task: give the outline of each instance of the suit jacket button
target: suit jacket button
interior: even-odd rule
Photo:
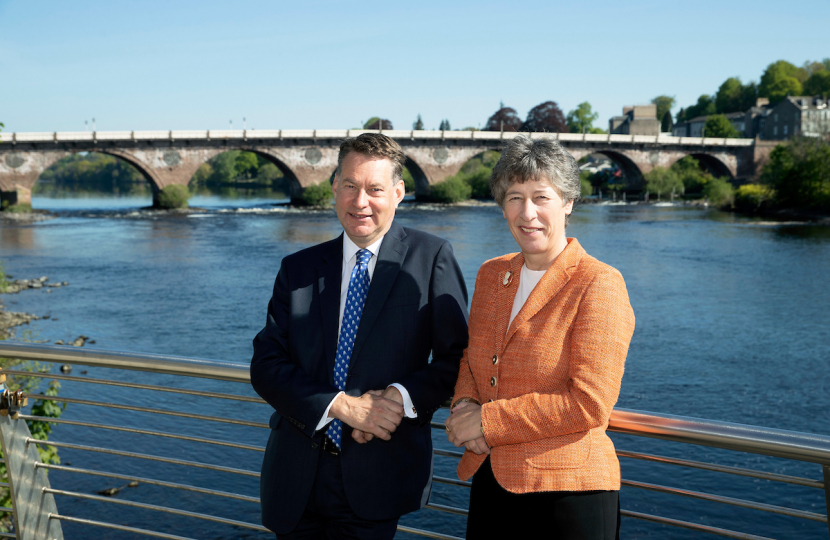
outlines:
[[[313,442],[311,446],[313,450],[318,448],[318,443],[314,442]]]
[[[490,382],[491,386],[495,386],[497,382],[497,381],[496,377],[491,377]]]
[[[494,365],[498,363],[498,359],[499,360],[497,355],[493,355],[492,360],[492,362]]]

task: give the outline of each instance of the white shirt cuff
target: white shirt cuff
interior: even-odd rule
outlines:
[[[316,427],[314,431],[319,431],[328,425],[334,418],[328,417],[329,412],[335,400],[342,394],[345,393],[341,391],[334,397],[325,410],[323,415]]]
[[[403,404],[405,416],[412,419],[417,418],[417,413],[415,409],[414,405],[408,392],[401,384],[397,383],[393,383],[388,386],[395,387],[401,394],[404,402]]]

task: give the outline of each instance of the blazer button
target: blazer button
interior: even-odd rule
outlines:
[[[499,360],[497,355],[493,355],[492,360],[492,362],[494,365],[498,363],[498,359]]]
[[[495,386],[497,381],[496,377],[491,377],[490,382],[491,386]]]

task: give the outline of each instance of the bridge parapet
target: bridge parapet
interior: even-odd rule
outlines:
[[[6,133],[0,135],[0,146],[22,143],[73,142],[85,143],[97,141],[156,141],[171,140],[175,141],[196,140],[208,141],[228,139],[244,141],[302,139],[320,140],[335,139],[340,140],[366,133],[381,132],[400,142],[407,140],[486,141],[508,140],[520,135],[536,139],[552,138],[565,143],[583,142],[597,143],[637,144],[745,147],[755,145],[755,139],[675,137],[664,133],[656,136],[605,134],[543,133],[515,132],[407,130],[189,130],[168,130],[162,131],[35,132]]]

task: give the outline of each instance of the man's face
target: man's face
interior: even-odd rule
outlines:
[[[392,179],[393,165],[390,160],[383,158],[376,158],[351,151],[342,162],[340,173],[335,178],[332,188],[334,193],[336,213],[340,222],[349,238],[360,248],[365,248],[389,230],[398,205],[404,197],[404,185],[402,181],[394,184]]]

